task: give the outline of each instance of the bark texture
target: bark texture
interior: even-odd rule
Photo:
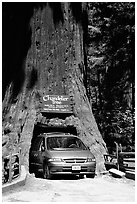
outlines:
[[[83,80],[84,69],[85,71],[84,62],[83,39],[83,28],[81,18],[84,12],[84,5],[78,4],[74,6],[80,5],[78,8],[81,9],[81,13],[78,18],[71,3],[56,3],[56,7],[49,3],[45,6],[40,8],[34,9],[34,13],[31,19],[30,24],[32,31],[31,46],[26,57],[25,64],[25,80],[21,91],[15,100],[11,102],[12,88],[12,84],[8,87],[3,104],[3,135],[8,135],[9,139],[4,145],[7,149],[14,148],[14,146],[20,146],[22,155],[22,163],[28,167],[29,161],[29,151],[33,134],[34,127],[42,116],[40,111],[40,107],[42,94],[67,95],[70,97],[74,115],[66,118],[65,122],[70,124],[75,127],[80,138],[89,146],[91,151],[95,155],[97,163],[97,172],[104,170],[103,155],[106,151],[106,146],[99,131],[93,115],[91,106],[88,100]],[[58,10],[58,15],[56,14]]]

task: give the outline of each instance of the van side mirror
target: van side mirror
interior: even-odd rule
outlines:
[[[41,149],[42,152],[45,151],[45,148],[42,144]]]

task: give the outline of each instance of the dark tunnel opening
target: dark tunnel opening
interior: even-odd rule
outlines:
[[[38,136],[43,133],[49,133],[53,134],[51,133],[55,134],[58,133],[56,134],[61,133],[66,133],[72,135],[77,135],[77,132],[76,127],[72,126],[63,127],[55,126],[47,126],[40,123],[36,123],[38,124],[35,124],[33,132],[33,135],[31,141],[31,145],[29,151],[29,173],[32,173],[31,170],[32,172],[31,167],[32,162],[33,164],[33,160],[31,154],[31,153],[34,149],[35,146],[37,150],[38,144],[36,144]]]

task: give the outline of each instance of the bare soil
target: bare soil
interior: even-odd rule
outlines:
[[[82,180],[77,177],[70,176],[62,177],[54,177],[50,180],[39,178],[35,178],[34,175],[29,175],[26,182],[26,185],[18,188],[19,189],[14,189],[9,192],[3,194],[3,202],[107,202],[135,202],[135,181],[129,179],[123,178],[113,178],[112,176],[108,175],[99,176],[92,179],[84,177]]]

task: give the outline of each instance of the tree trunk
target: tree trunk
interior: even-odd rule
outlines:
[[[95,155],[97,163],[97,173],[105,169],[103,155],[106,151],[106,146],[99,131],[92,112],[92,109],[88,100],[83,82],[84,59],[83,46],[83,32],[84,32],[82,23],[83,21],[82,17],[84,12],[84,6],[80,3],[72,4],[74,3],[48,3],[42,7],[35,9],[32,17],[30,23],[32,31],[31,46],[28,51],[25,63],[25,80],[22,88],[19,94],[18,94],[16,102],[9,102],[9,94],[12,92],[11,89],[7,89],[3,105],[3,133],[8,134],[11,139],[7,146],[8,149],[12,143],[15,147],[16,145],[21,147],[22,159],[22,163],[28,167],[29,163],[29,151],[33,137],[34,127],[42,116],[41,117],[40,105],[43,94],[50,95],[68,95],[70,98],[73,111],[73,116],[67,117],[76,128],[77,133],[90,148],[91,152]],[[9,128],[9,133],[5,132]],[[12,124],[11,128],[8,127]],[[10,136],[11,134],[15,136]]]

